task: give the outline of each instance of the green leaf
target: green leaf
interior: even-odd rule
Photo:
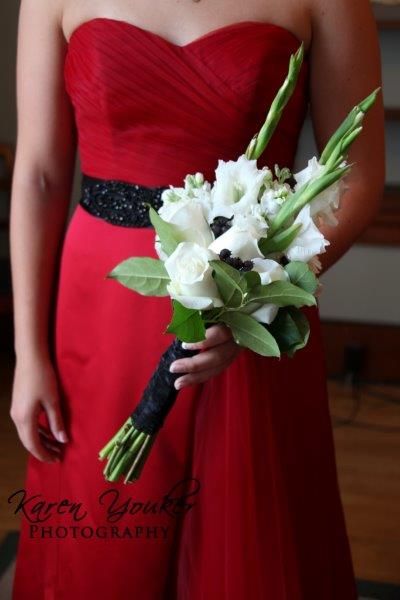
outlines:
[[[314,294],[317,288],[318,284],[318,279],[307,264],[301,261],[290,261],[284,268],[288,274],[291,282],[304,290],[309,293]]]
[[[250,316],[238,311],[232,311],[222,314],[220,320],[230,327],[235,341],[240,345],[246,347],[263,356],[272,356],[279,357],[280,353],[278,345],[271,333],[260,323]]]
[[[243,300],[243,295],[247,286],[246,281],[242,273],[232,267],[223,261],[215,260],[210,260],[210,264],[213,269],[213,276],[217,285],[220,294],[225,306],[236,308],[240,306]]]
[[[278,343],[281,353],[287,353],[291,358],[296,351],[304,347],[308,342],[310,330],[308,319],[299,309],[292,307],[280,308],[277,315],[268,328]]]
[[[153,296],[165,296],[169,295],[166,287],[170,280],[163,262],[160,260],[147,257],[133,257],[125,260],[118,264],[111,272],[107,274],[107,278],[115,279],[125,286],[144,295]]]
[[[191,342],[197,342],[205,339],[205,325],[199,310],[191,309],[184,306],[176,300],[172,300],[173,310],[173,316],[172,320],[168,326],[166,332],[175,334],[180,341]]]
[[[244,273],[244,278],[246,282],[247,286],[247,291],[249,291],[253,288],[259,285],[261,285],[261,280],[260,275],[257,271],[251,270],[253,271],[248,271]]]
[[[151,205],[149,211],[149,218],[159,237],[161,245],[165,253],[169,256],[175,249],[180,242],[185,241],[177,226],[171,223],[165,222]]]
[[[316,300],[314,296],[301,288],[287,281],[273,281],[272,283],[255,287],[247,297],[248,302],[253,301],[263,303],[271,303],[280,306],[311,306],[316,304]]]

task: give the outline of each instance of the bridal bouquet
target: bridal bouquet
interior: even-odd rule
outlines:
[[[173,381],[182,375],[169,372],[169,365],[179,358],[195,355],[196,351],[185,349],[181,342],[197,342],[205,339],[206,327],[219,322],[228,326],[239,345],[267,357],[292,356],[308,342],[309,324],[300,307],[315,305],[318,291],[318,276],[321,266],[318,257],[329,244],[318,227],[321,223],[337,225],[335,213],[344,190],[343,179],[352,166],[346,162],[348,148],[361,131],[363,117],[375,101],[379,88],[354,107],[328,142],[319,159],[313,157],[306,168],[293,175],[288,168],[257,168],[257,160],[265,149],[278,123],[283,110],[295,87],[303,58],[303,43],[290,59],[288,73],[271,106],[261,129],[251,140],[245,152],[235,161],[218,161],[214,183],[207,182],[200,172],[184,177],[184,187],[169,186],[162,194],[163,204],[158,211],[149,205],[149,216],[155,231],[155,249],[159,258],[131,257],[118,264],[107,276],[136,292],[150,296],[171,296],[173,315],[166,331],[175,334],[175,339],[163,355],[136,408],[115,435],[99,453],[100,460],[108,459],[103,473],[107,481],[116,481],[124,474],[124,484],[138,479],[155,439],[178,394]]]

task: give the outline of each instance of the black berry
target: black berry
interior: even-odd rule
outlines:
[[[219,255],[221,259],[221,260],[225,260],[231,256],[231,251],[228,249],[222,249]]]
[[[251,271],[253,267],[253,263],[251,260],[247,260],[243,262],[241,271]]]

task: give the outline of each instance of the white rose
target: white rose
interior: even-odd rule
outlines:
[[[216,178],[212,190],[212,199],[213,207],[211,213],[212,219],[218,216],[224,216],[230,218],[237,212],[243,213],[245,209],[258,202],[258,196],[262,185],[264,181],[268,176],[268,170],[264,169],[259,170],[257,167],[257,161],[247,159],[243,153],[236,161],[224,161],[220,159],[217,167],[215,171]]]
[[[160,241],[159,237],[156,233],[155,238],[155,244],[154,246],[157,254],[160,260],[164,261],[168,258],[168,254],[163,251]]]
[[[177,226],[184,241],[189,241],[194,242],[206,248],[214,239],[214,235],[205,218],[203,209],[201,204],[195,200],[186,197],[183,201],[169,202],[163,205],[158,212],[163,220]],[[167,257],[161,246],[158,235],[155,236],[155,249],[160,259],[165,261]]]
[[[323,235],[316,226],[310,214],[310,207],[307,203],[301,210],[295,220],[294,223],[303,225],[299,233],[297,236],[285,251],[285,254],[289,260],[296,260],[306,262],[310,261],[313,257],[326,251],[324,246],[331,245],[329,241],[325,239]]]
[[[252,270],[256,271],[260,274],[261,284],[266,285],[270,284],[272,281],[283,280],[289,280],[289,276],[282,266],[275,260],[256,258],[252,261],[254,266]],[[271,303],[261,304],[258,303],[258,307],[249,314],[258,321],[263,323],[270,324],[277,315],[279,308],[277,305]]]
[[[218,290],[212,275],[212,270],[208,261],[218,257],[207,249],[193,242],[181,242],[170,256],[165,260],[165,267],[171,280],[167,287],[169,293],[172,298],[177,300],[183,305],[189,308],[201,310],[209,308],[224,305],[219,295]]]

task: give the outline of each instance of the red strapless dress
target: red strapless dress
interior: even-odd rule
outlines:
[[[92,215],[77,204],[63,242],[54,323],[54,352],[70,441],[59,464],[46,464],[29,455],[25,486],[29,497],[38,495],[46,502],[73,502],[81,505],[77,511],[68,504],[52,508],[36,525],[22,518],[13,599],[18,600],[299,600],[353,600],[357,597],[336,472],[318,308],[305,308],[311,324],[310,343],[293,358],[271,359],[243,350],[231,366],[205,384],[184,388],[160,433],[139,481],[131,485],[105,482],[97,453],[131,413],[162,353],[173,337],[163,333],[171,315],[169,298],[144,298],[104,276],[125,257],[154,256],[154,229],[116,226]],[[236,159],[263,122],[268,108],[286,74],[289,58],[301,43],[293,33],[277,25],[252,21],[239,22],[216,29],[181,47],[128,22],[97,17],[78,26],[70,40],[65,65],[65,84],[75,112],[82,169],[87,175],[154,186],[182,185],[185,174],[200,171],[212,182],[218,159]],[[309,58],[306,54],[296,90],[260,163],[292,166],[308,102]],[[159,510],[163,497],[178,499],[186,493],[189,509],[172,511]]]

